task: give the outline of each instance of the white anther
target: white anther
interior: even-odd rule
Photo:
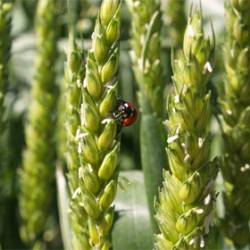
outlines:
[[[205,242],[203,236],[201,236],[200,244],[200,248],[204,248],[205,246]]]
[[[81,124],[84,125],[86,125],[85,110],[85,105],[83,104],[81,104],[80,113]]]
[[[189,245],[193,245],[195,243],[195,239],[192,239],[189,241]]]
[[[211,194],[208,194],[204,201],[204,204],[207,205],[210,203],[211,199]]]
[[[81,178],[83,175],[83,168],[81,167],[79,167],[78,174],[79,177]]]
[[[82,152],[82,150],[81,143],[78,143],[78,153],[81,154]]]
[[[210,73],[212,73],[213,70],[211,64],[207,61],[204,66],[203,70],[203,74],[204,74],[208,71]]]
[[[78,133],[79,130],[77,130],[77,132],[76,137],[75,137],[77,141],[82,138],[86,137],[88,134],[89,133],[79,133],[81,132]]]
[[[178,135],[174,135],[174,136],[168,138],[167,141],[169,143],[171,143],[180,137]]]
[[[204,210],[202,209],[198,209],[194,211],[198,214],[203,214],[204,212]]]
[[[84,78],[83,85],[84,88],[88,87],[87,86],[87,80],[88,79]]]
[[[73,199],[75,199],[77,195],[80,195],[81,193],[81,189],[78,187],[74,192],[72,196]]]
[[[89,172],[93,172],[93,169],[90,164],[87,164],[87,169],[88,167]]]
[[[198,140],[198,147],[201,148],[203,144],[204,140],[203,138],[199,137]]]
[[[240,168],[241,172],[245,172],[250,169],[250,165],[249,164],[245,164],[244,166]]]
[[[105,87],[108,89],[112,89],[113,87],[113,85],[109,84],[108,83]]]
[[[80,129],[78,128],[76,132],[76,134],[75,138],[79,138],[78,137],[80,133]]]
[[[181,102],[180,101],[180,96],[178,95],[177,94],[174,98],[174,102],[177,103]]]
[[[179,134],[181,126],[180,124],[179,124],[176,130],[176,134]]]
[[[81,82],[80,79],[77,79],[76,83],[78,88],[82,87],[81,86]]]
[[[190,160],[190,155],[188,154],[186,154],[184,158],[184,162],[188,162],[189,158]]]

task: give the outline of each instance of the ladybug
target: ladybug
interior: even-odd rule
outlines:
[[[134,123],[137,118],[137,111],[135,107],[132,103],[124,101],[125,100],[118,99],[116,102],[116,109],[112,114],[113,118],[116,120],[117,124],[121,127],[125,127],[129,126]]]

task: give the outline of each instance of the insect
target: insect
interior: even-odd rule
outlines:
[[[117,124],[121,127],[125,127],[129,126],[134,123],[137,118],[137,111],[135,107],[132,103],[119,99],[117,99],[116,104],[116,109],[112,114],[113,118],[116,120]]]

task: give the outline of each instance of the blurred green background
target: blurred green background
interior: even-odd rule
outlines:
[[[33,70],[35,54],[35,42],[34,25],[35,9],[37,4],[37,0],[15,0],[14,4],[12,20],[12,43],[11,56],[9,64],[9,85],[5,100],[6,111],[5,116],[7,123],[6,131],[0,136],[0,153],[1,157],[0,164],[0,242],[2,249],[21,249],[26,248],[20,240],[19,231],[19,223],[18,206],[17,202],[19,190],[18,187],[18,170],[21,166],[22,154],[25,146],[24,125],[26,121],[27,110],[30,102],[30,85],[33,75]],[[124,2],[122,13],[121,38],[120,72],[119,97],[134,103],[138,106],[136,95],[137,86],[134,80],[129,53],[130,47],[129,40],[130,18],[129,13]],[[216,63],[215,67],[218,69],[214,75],[212,80],[213,84],[209,84],[209,87],[214,89],[214,85],[220,85],[220,71],[222,63],[220,62],[221,44],[224,28],[224,13],[223,0],[202,0],[202,6],[206,33],[211,35],[211,21],[213,24],[217,42]],[[90,47],[90,40],[99,6],[100,1],[94,0],[71,0],[71,16],[72,20],[76,20],[76,27],[79,44],[83,43],[86,50]],[[121,147],[120,166],[122,170],[128,170],[141,169],[140,159],[139,134],[140,115],[138,120],[134,125],[123,130]],[[64,50],[67,43],[68,25],[67,8],[67,4],[66,0],[58,0],[59,24],[59,34],[58,47],[60,52],[57,64],[57,81],[58,85],[64,84],[63,80],[65,55]],[[166,37],[165,26],[162,31],[162,59],[165,65],[164,70],[166,77],[166,84],[171,83],[169,67],[171,44],[171,39]],[[58,221],[50,222],[55,225],[54,230],[47,234],[50,249],[62,249],[62,243]],[[212,155],[220,154],[221,150],[220,137],[216,135],[213,139]],[[218,132],[218,125],[214,118],[211,129],[214,134]],[[186,12],[188,15],[191,3],[200,3],[198,1],[187,1],[186,6]],[[219,212],[223,212],[219,202]],[[54,200],[54,206],[57,207],[57,200]],[[216,96],[213,96],[213,103],[215,104]]]

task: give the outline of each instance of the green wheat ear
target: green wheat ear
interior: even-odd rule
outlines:
[[[160,38],[162,23],[162,15],[160,9],[160,5],[159,1],[144,0],[140,1],[132,0],[126,0],[131,16],[131,49],[130,54],[133,65],[133,69],[137,83],[139,87],[138,95],[138,99],[140,106],[141,116],[140,131],[141,159],[144,178],[146,186],[148,206],[151,219],[152,231],[157,232],[158,228],[157,224],[154,218],[155,211],[154,206],[154,199],[158,192],[158,187],[162,182],[162,169],[166,164],[166,159],[164,149],[164,130],[162,120],[164,113],[163,88],[164,90],[163,77],[163,72],[161,62],[161,45]]]
[[[114,208],[112,205],[116,192],[118,175],[117,159],[120,145],[117,135],[117,126],[116,122],[110,115],[115,108],[117,95],[117,79],[119,64],[119,49],[120,23],[121,1],[117,0],[104,0],[101,5],[92,37],[92,46],[88,53],[86,61],[86,74],[83,82],[79,81],[81,88],[81,96],[76,95],[80,102],[80,108],[79,112],[80,125],[73,128],[76,133],[72,133],[73,139],[77,144],[77,151],[80,161],[80,167],[76,173],[78,174],[78,182],[75,187],[74,197],[85,210],[88,217],[88,231],[90,239],[90,244],[93,249],[109,249],[111,244],[110,239],[110,230],[113,224]]]
[[[57,57],[57,36],[56,32],[57,28],[56,18],[57,19],[55,1],[47,0],[40,0],[38,6],[36,16],[36,24],[37,52],[35,60],[35,70],[32,86],[31,94],[32,98],[28,115],[28,122],[25,129],[26,135],[26,141],[27,147],[23,154],[23,166],[20,172],[20,195],[19,199],[20,213],[22,221],[22,225],[20,230],[23,241],[35,248],[42,243],[41,238],[46,229],[47,220],[51,212],[51,208],[53,196],[53,182],[55,170],[55,143],[54,139],[55,127],[55,112],[57,97],[57,88],[55,82],[55,64]]]
[[[72,248],[78,250],[80,245],[85,249],[89,249],[87,222],[87,215],[85,209],[81,205],[81,198],[74,193],[78,190],[79,184],[79,178],[78,176],[80,161],[77,151],[77,143],[75,138],[77,130],[80,125],[80,109],[82,98],[81,94],[82,92],[81,87],[85,76],[84,59],[84,53],[76,44],[74,31],[71,26],[69,34],[69,39],[67,53],[67,60],[65,64],[66,98],[66,121],[65,125],[67,137],[66,154],[66,161],[68,169],[68,181],[71,199],[70,200],[70,208],[69,212],[71,219],[71,225],[73,233]]]
[[[162,23],[161,18],[160,5],[153,1],[145,0],[141,1],[127,0],[127,4],[129,8],[132,17],[131,36],[132,34],[131,45],[132,49],[130,53],[133,64],[133,67],[136,79],[140,89],[140,95],[145,95],[150,105],[150,109],[160,121],[163,114],[163,87],[164,89],[162,74],[162,67],[160,61],[161,48],[160,39],[160,34]],[[143,109],[142,112],[144,112],[143,104],[141,104]]]
[[[250,1],[227,0],[225,1],[226,19],[226,27],[227,31],[225,39],[224,51],[225,75],[223,89],[219,94],[219,102],[221,114],[221,122],[225,146],[225,152],[222,164],[222,172],[224,180],[225,191],[223,195],[225,207],[225,221],[224,221],[226,236],[231,239],[236,248],[241,248],[248,244],[250,239],[250,231],[248,222],[250,218],[250,200],[249,196],[250,188],[250,156],[249,152],[250,148],[250,130],[249,126],[250,122],[250,101],[249,97],[250,91],[250,86],[249,82],[250,72],[249,70],[250,66],[250,21],[249,17],[250,5]]]
[[[5,123],[3,119],[4,111],[4,106],[3,106],[5,94],[6,93],[8,78],[8,67],[7,65],[10,57],[11,39],[10,33],[11,27],[11,16],[12,4],[7,2],[8,1],[0,0],[0,35],[1,39],[0,44],[0,134],[4,131],[5,127]]]
[[[184,35],[183,46],[183,51],[174,56],[172,61],[174,89],[174,94],[169,97],[167,107],[169,119],[164,122],[168,132],[168,144],[166,149],[172,174],[164,170],[164,178],[163,187],[159,193],[159,202],[156,203],[156,217],[161,233],[155,236],[155,249],[200,249],[205,247],[211,224],[214,205],[216,194],[214,188],[214,184],[218,169],[218,159],[216,158],[212,161],[209,160],[210,142],[208,127],[211,113],[210,92],[206,93],[206,84],[212,72],[214,43],[204,36],[200,12],[197,12],[189,17],[188,24]]]

